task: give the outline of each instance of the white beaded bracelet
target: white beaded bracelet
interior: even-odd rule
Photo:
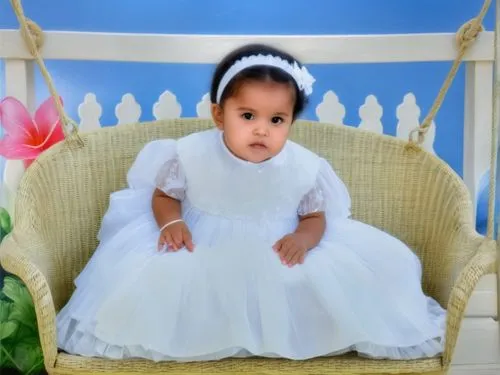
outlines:
[[[160,228],[160,232],[161,232],[166,228],[171,225],[179,222],[183,222],[185,220],[181,219],[178,219],[171,221],[165,224]]]

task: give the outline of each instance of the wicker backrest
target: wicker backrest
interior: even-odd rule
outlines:
[[[301,121],[294,125],[292,139],[325,157],[348,186],[352,197],[354,218],[384,229],[410,245],[424,262],[424,289],[442,302],[446,300],[451,282],[453,261],[458,259],[454,249],[449,246],[450,239],[460,225],[471,220],[471,208],[467,192],[462,182],[449,167],[428,153],[407,151],[403,141],[347,127]],[[53,258],[51,286],[56,308],[60,308],[69,297],[73,289],[73,279],[82,269],[97,246],[96,235],[111,192],[124,187],[127,171],[141,147],[150,140],[161,138],[175,138],[212,127],[211,121],[196,119],[176,119],[109,128],[83,135],[84,147],[76,148],[69,143],[61,143],[43,154],[26,172],[18,193],[15,222],[39,232],[48,245],[49,257]]]

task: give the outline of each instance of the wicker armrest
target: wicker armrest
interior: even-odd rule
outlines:
[[[50,368],[54,367],[57,354],[56,339],[55,316],[55,308],[50,288],[45,275],[49,275],[50,264],[40,256],[35,259],[35,254],[43,254],[42,250],[44,243],[35,238],[31,238],[27,241],[24,235],[22,244],[18,243],[15,229],[14,232],[5,238],[0,245],[0,262],[2,266],[6,271],[19,277],[26,285],[32,297],[34,304],[41,343],[43,352],[45,367]],[[29,252],[25,250],[29,248]]]
[[[443,357],[444,364],[447,368],[451,364],[452,358],[457,341],[460,328],[467,306],[470,297],[477,285],[480,279],[487,274],[496,273],[497,269],[497,247],[495,241],[476,235],[472,235],[468,238],[473,242],[480,243],[477,251],[470,261],[467,263],[460,273],[452,289],[448,303],[447,310],[447,322],[445,351]]]

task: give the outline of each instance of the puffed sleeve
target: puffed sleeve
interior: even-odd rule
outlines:
[[[137,189],[144,189],[142,188],[155,189],[157,186],[156,179],[157,179],[161,169],[164,169],[167,162],[177,159],[177,141],[170,139],[163,139],[159,140],[155,140],[148,143],[140,150],[127,174],[127,181],[130,188]]]
[[[324,211],[326,206],[325,204],[325,200],[322,188],[320,184],[319,184],[317,180],[315,186],[304,196],[299,205],[298,211],[298,215],[303,216],[310,214]]]
[[[344,183],[336,174],[329,163],[324,159],[322,159],[320,167],[315,184],[308,193],[304,196],[299,205],[298,214],[301,216],[317,212],[325,212],[328,221],[337,219],[348,218],[351,214],[351,201],[349,193]]]
[[[164,192],[167,195],[172,198],[179,200],[183,200],[185,197],[185,190],[186,180],[184,172],[182,166],[177,157],[175,157],[166,161],[160,168],[156,176],[155,183],[157,188]]]

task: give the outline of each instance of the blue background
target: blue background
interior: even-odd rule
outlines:
[[[367,34],[441,32],[454,32],[466,21],[476,15],[484,0],[258,0],[246,1],[224,0],[71,0],[23,0],[26,15],[35,20],[44,30],[62,30],[116,32],[210,34]],[[197,103],[208,90],[213,65],[161,64],[49,61],[48,65],[71,117],[78,120],[77,107],[87,92],[94,92],[103,107],[101,123],[111,125],[116,123],[114,108],[124,93],[132,92],[143,109],[142,120],[152,119],[151,107],[165,89],[171,90],[182,105],[182,116],[195,116]],[[395,134],[396,124],[395,109],[406,93],[413,92],[422,111],[422,118],[430,107],[450,67],[450,63],[409,63],[405,64],[311,65],[310,70],[317,80],[310,105],[303,117],[316,120],[315,108],[321,102],[324,92],[333,89],[346,107],[345,123],[356,126],[359,122],[358,109],[368,94],[375,94],[384,109],[383,121],[385,133]],[[464,70],[462,67],[437,118],[435,151],[461,175],[462,171],[463,140]],[[18,24],[7,0],[0,3],[0,28],[18,28]],[[40,103],[48,94],[39,75],[37,79],[37,98]],[[484,25],[491,31],[494,23],[494,9],[490,9]]]

